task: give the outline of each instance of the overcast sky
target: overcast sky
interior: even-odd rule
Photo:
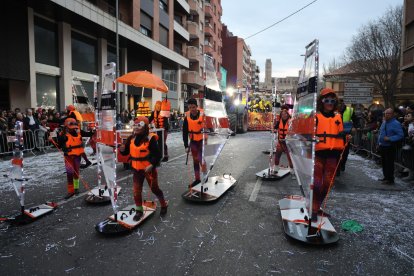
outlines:
[[[261,70],[261,81],[264,81],[265,58],[272,58],[272,75],[277,77],[296,76],[303,65],[303,57],[299,56],[304,53],[304,47],[316,37],[320,42],[320,72],[322,72],[322,65],[327,64],[334,58],[340,57],[351,40],[361,26],[380,16],[390,7],[403,4],[403,0],[318,0],[318,1],[292,17],[268,30],[245,41],[252,48],[252,58],[256,60]],[[243,0],[222,0],[223,13],[222,21],[234,35],[244,38],[272,24],[311,2],[313,0],[257,0],[253,1]]]

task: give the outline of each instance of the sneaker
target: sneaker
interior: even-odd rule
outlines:
[[[201,183],[201,180],[195,180],[195,181],[187,187],[191,188]]]
[[[67,193],[67,194],[64,198],[64,199],[68,199],[75,195],[75,192],[71,192],[73,193]]]
[[[168,162],[169,159],[166,155],[162,160],[162,162]]]
[[[75,190],[74,194],[77,195],[79,194],[79,189],[75,189]]]
[[[133,220],[137,222],[140,221],[143,216],[143,212],[141,211],[136,211],[136,213],[133,218]]]
[[[87,168],[93,164],[89,161],[88,160],[85,164],[81,164],[80,167],[80,168],[84,169]]]

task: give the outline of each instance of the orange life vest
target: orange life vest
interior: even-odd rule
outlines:
[[[187,112],[187,116],[188,130],[190,138],[190,140],[195,141],[200,141],[204,138],[203,137],[202,131],[204,127],[204,114],[202,109],[198,109],[199,113],[200,111],[198,118],[195,120],[191,119],[190,112]]]
[[[168,99],[164,99],[161,103],[161,110],[160,114],[161,116],[169,118],[170,116],[171,107],[171,103]]]
[[[289,117],[287,120],[284,126],[283,121],[280,117],[280,119],[278,127],[278,139],[281,140],[285,139],[288,130],[289,122]]]
[[[78,111],[74,110],[70,112],[69,115],[72,113],[75,115],[76,119],[78,122],[78,123],[82,124],[83,120],[83,117],[82,116]]]
[[[154,123],[156,128],[164,128],[164,120],[167,118],[165,118],[162,116],[161,116],[160,112],[154,111]]]
[[[140,116],[144,116],[148,117],[151,116],[151,111],[149,107],[149,103],[146,101],[142,102],[139,102],[138,104],[137,117]]]
[[[158,138],[158,137],[155,133],[150,133],[147,139],[146,139],[138,146],[135,145],[135,138],[131,139],[130,146],[130,158],[132,167],[137,170],[143,170],[151,164],[149,160],[150,154],[149,147],[151,139],[155,138],[157,142]]]
[[[333,117],[326,117],[320,113],[317,113],[316,116],[317,120],[316,135],[319,139],[319,141],[316,145],[315,151],[322,150],[342,150],[344,147],[344,141],[343,137],[339,135],[343,130],[343,123],[340,114],[337,114]]]
[[[66,133],[67,140],[66,143],[66,147],[68,150],[68,155],[76,155],[78,156],[84,153],[84,151],[82,137],[78,132],[78,135],[75,137],[68,133]]]

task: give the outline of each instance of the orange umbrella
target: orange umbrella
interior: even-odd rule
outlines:
[[[155,89],[161,92],[166,93],[168,92],[168,88],[164,82],[157,76],[147,71],[134,71],[126,74],[116,79],[117,81],[118,82],[133,86],[152,89]]]

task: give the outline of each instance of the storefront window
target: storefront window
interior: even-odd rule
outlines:
[[[162,70],[162,78],[165,83],[168,87],[170,92],[171,91],[177,92],[177,85],[178,87],[177,80],[177,71],[175,70]]]
[[[36,74],[36,92],[37,106],[45,108],[52,108],[58,110],[59,108],[59,78],[55,76],[52,76],[40,74]]]
[[[40,18],[35,16],[34,23],[35,49],[35,60],[36,62],[53,66],[59,66],[58,57],[58,48],[57,29],[56,24]]]
[[[78,71],[93,74],[97,74],[98,72],[97,67],[98,69],[97,62],[97,41],[82,35],[76,32],[72,32],[72,69]]]

